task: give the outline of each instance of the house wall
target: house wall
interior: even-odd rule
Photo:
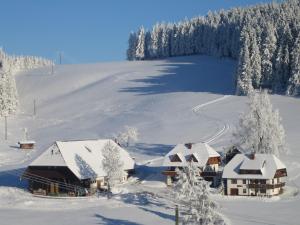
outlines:
[[[251,184],[250,179],[228,179],[224,182],[226,182],[226,192],[224,192],[228,195],[232,195],[249,196],[255,195],[266,196],[264,195],[271,196],[280,194],[282,188],[266,189],[266,193],[261,192],[260,188],[256,190],[253,188],[249,188],[248,185]],[[272,179],[266,180],[266,184],[279,184],[283,182],[285,178],[276,178]],[[232,181],[236,180],[236,183]]]

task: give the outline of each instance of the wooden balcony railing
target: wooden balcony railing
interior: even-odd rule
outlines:
[[[284,181],[283,183],[273,184],[248,184],[248,188],[261,189],[271,189],[283,187],[285,186],[285,185]]]

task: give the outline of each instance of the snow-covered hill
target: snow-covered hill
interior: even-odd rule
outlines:
[[[55,67],[55,73],[51,75],[51,68],[38,69],[18,74],[16,78],[21,104],[18,115],[8,118],[8,141],[3,141],[4,129],[0,129],[0,185],[5,187],[0,187],[0,208],[1,224],[15,224],[21,217],[24,224],[159,224],[174,224],[173,207],[169,201],[159,198],[169,190],[164,188],[158,168],[153,167],[161,164],[161,159],[176,143],[207,141],[219,151],[230,144],[231,132],[238,119],[239,114],[246,109],[246,97],[233,96],[234,91],[232,74],[235,68],[235,62],[227,59],[218,59],[206,56],[192,56],[155,61],[121,62],[78,65],[64,65]],[[100,198],[69,200],[38,199],[8,186],[20,185],[15,177],[16,169],[24,167],[40,154],[55,140],[103,138],[109,137],[123,129],[125,125],[137,127],[141,135],[138,143],[129,148],[131,155],[135,157],[143,172],[138,174],[142,181],[133,181],[124,187],[120,196],[110,202]],[[221,206],[221,211],[230,219],[232,224],[284,224],[296,224],[300,217],[297,212],[300,208],[299,196],[291,197],[300,186],[300,151],[298,151],[300,126],[299,114],[300,110],[299,98],[294,98],[276,95],[271,97],[272,102],[280,111],[287,134],[287,141],[291,151],[290,155],[281,157],[288,167],[289,180],[286,195],[281,198],[276,198],[271,201],[225,198],[216,196]],[[25,153],[15,147],[18,140],[23,138],[22,128],[28,128],[29,137],[37,142],[36,150]],[[33,100],[36,100],[36,115],[33,115]],[[281,208],[285,208],[286,216],[280,216]],[[3,127],[3,119],[0,125]]]

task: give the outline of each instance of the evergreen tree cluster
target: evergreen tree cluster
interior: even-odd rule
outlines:
[[[141,60],[156,59],[168,57],[201,54],[211,55],[221,57],[228,57],[239,60],[236,72],[236,94],[241,95],[247,94],[253,89],[266,88],[271,90],[276,93],[285,93],[289,95],[300,95],[300,0],[287,0],[280,3],[261,4],[256,6],[245,8],[234,8],[228,11],[210,12],[204,17],[197,17],[175,23],[158,23],[153,26],[152,30],[146,30],[143,26],[136,32],[132,32],[129,37],[129,46],[127,52],[127,56],[128,60]]]
[[[18,97],[14,74],[15,75],[18,72],[24,70],[36,68],[44,66],[48,66],[53,64],[53,62],[49,60],[42,58],[31,56],[12,56],[7,54],[0,48],[0,116],[6,116],[15,113],[17,109],[18,105]]]

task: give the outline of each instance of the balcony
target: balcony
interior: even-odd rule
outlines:
[[[203,171],[202,173],[201,171],[201,176],[206,177],[213,177],[217,175],[217,172],[213,171]]]
[[[177,175],[176,171],[172,170],[166,170],[162,172],[162,174],[168,176],[172,176],[172,177]]]
[[[273,184],[248,184],[248,188],[257,189],[271,189],[280,188],[285,186],[285,185],[284,181],[283,183]]]

